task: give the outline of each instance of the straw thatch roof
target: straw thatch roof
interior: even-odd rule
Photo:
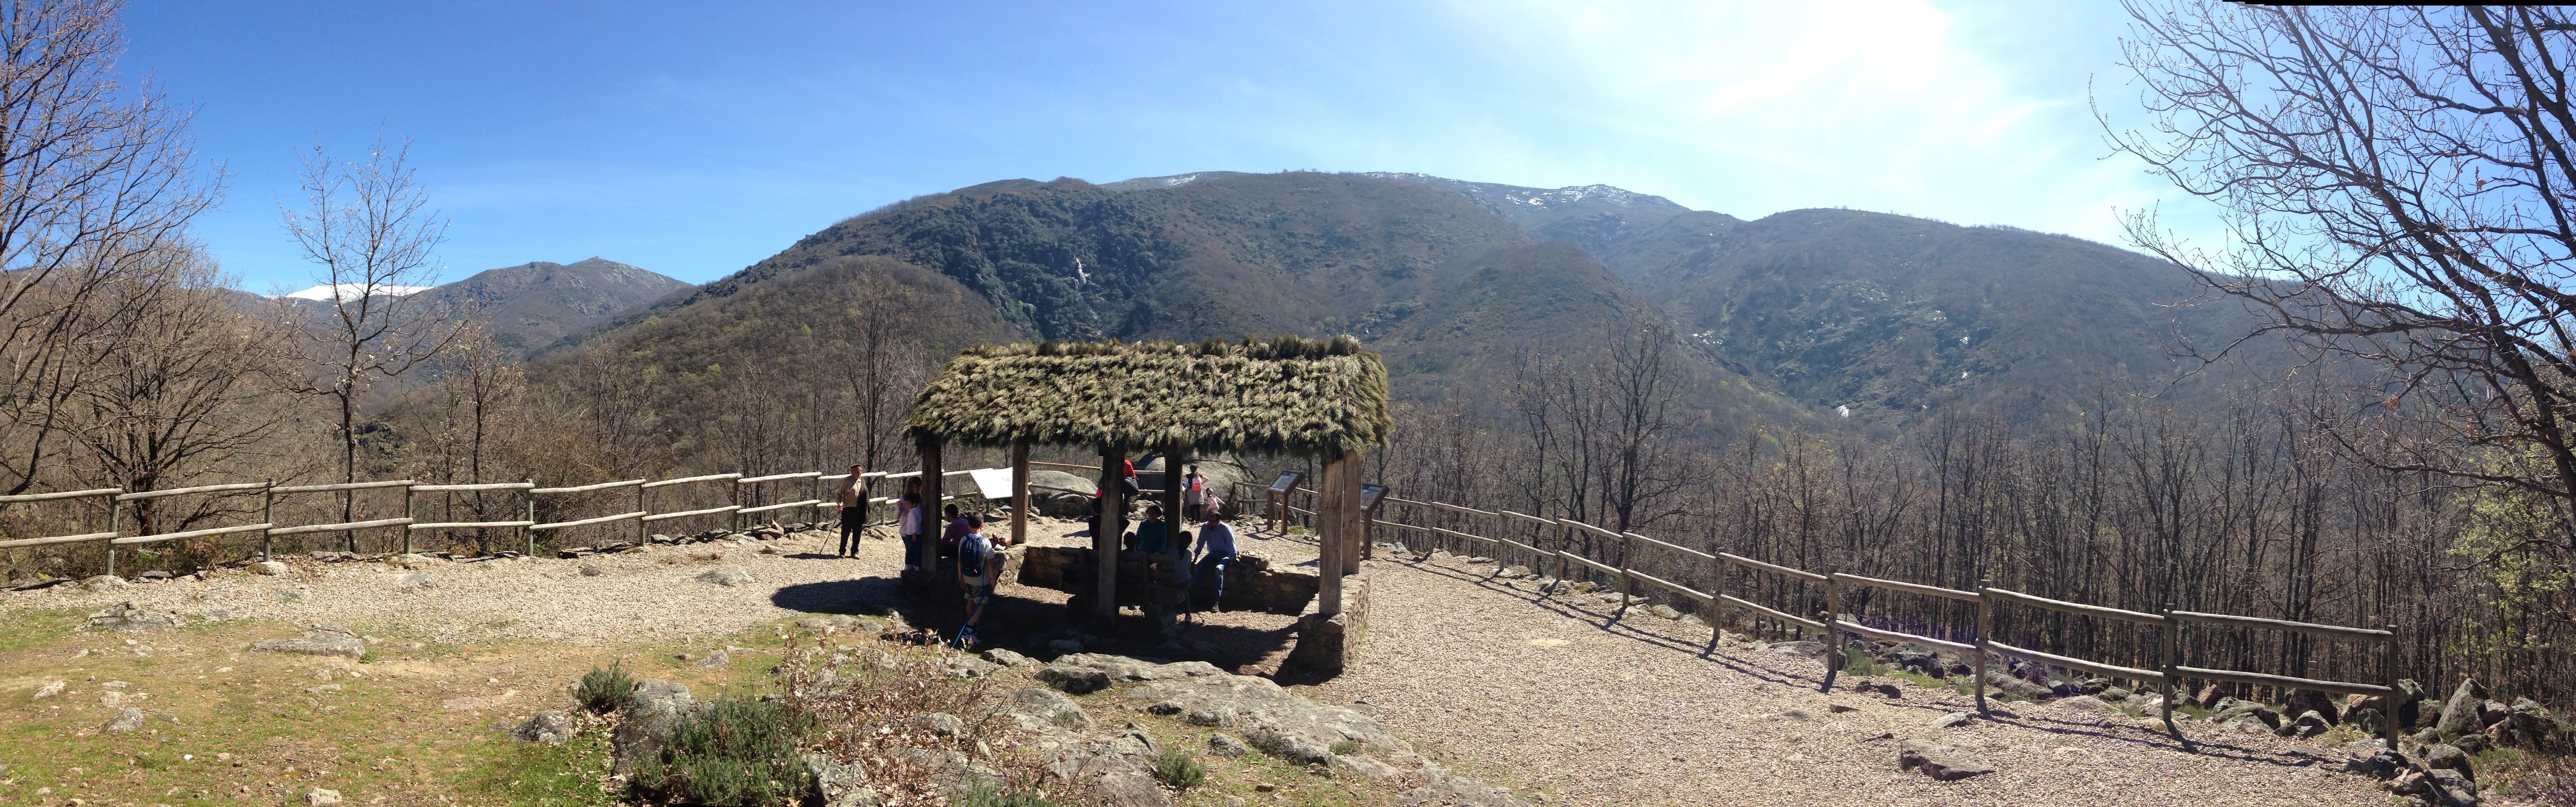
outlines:
[[[1323,341],[1284,337],[1266,342],[1144,343],[1046,343],[980,347],[961,354],[919,395],[908,432],[968,445],[1003,446],[1021,442],[1205,453],[1249,451],[1337,458],[1364,445],[1382,444],[1389,429],[1386,371],[1380,359],[1347,336]]]

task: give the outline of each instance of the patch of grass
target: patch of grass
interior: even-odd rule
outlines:
[[[2483,771],[2496,768],[2520,766],[2526,762],[2527,756],[2525,752],[2519,749],[2499,747],[2491,747],[2481,751],[2473,756],[2475,769]]]
[[[797,745],[812,724],[812,718],[775,701],[768,702],[728,696],[711,702],[679,721],[658,765],[644,765],[634,778],[637,789],[665,801],[707,804],[760,805],[793,802],[810,791],[809,776]]]
[[[624,671],[621,660],[604,669],[595,666],[581,678],[576,688],[575,699],[584,708],[595,713],[606,713],[622,707],[636,685],[635,679]]]
[[[1158,756],[1155,762],[1154,775],[1165,784],[1179,790],[1187,790],[1197,787],[1207,779],[1208,773],[1205,767],[1190,754],[1177,748],[1166,748]]]
[[[958,807],[1058,807],[1061,803],[1033,791],[1009,787],[999,783],[986,782],[969,789],[952,803]]]
[[[1841,673],[1846,675],[1879,676],[1886,675],[1894,668],[1876,661],[1858,649],[1846,648]]]
[[[19,611],[0,615],[0,653],[13,652],[52,643],[72,634],[84,613],[77,609],[52,609]]]
[[[605,807],[615,802],[596,777],[611,752],[606,737],[602,732],[584,732],[559,747],[511,741],[493,741],[489,757],[473,767],[467,787],[509,804],[536,807]]]
[[[1333,743],[1328,748],[1329,752],[1337,756],[1358,753],[1363,747],[1362,743],[1352,740],[1341,740]]]

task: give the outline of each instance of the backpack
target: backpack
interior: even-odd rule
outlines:
[[[970,585],[982,586],[986,583],[986,568],[990,561],[991,553],[989,539],[979,533],[971,533],[960,540],[958,558],[960,573]]]

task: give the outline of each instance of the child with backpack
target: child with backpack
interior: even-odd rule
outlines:
[[[963,649],[971,647],[975,641],[976,627],[994,591],[996,559],[992,541],[981,533],[985,521],[978,515],[968,515],[963,518],[967,531],[958,542],[956,564],[957,583],[965,602],[966,616],[964,624],[955,636],[953,646]]]

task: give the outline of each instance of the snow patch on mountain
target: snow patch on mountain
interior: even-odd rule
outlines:
[[[276,295],[284,298],[317,301],[346,302],[369,294],[369,287],[365,284],[348,283],[344,284],[325,284],[283,295]],[[436,288],[432,286],[400,286],[381,285],[372,287],[373,296],[406,296]]]

